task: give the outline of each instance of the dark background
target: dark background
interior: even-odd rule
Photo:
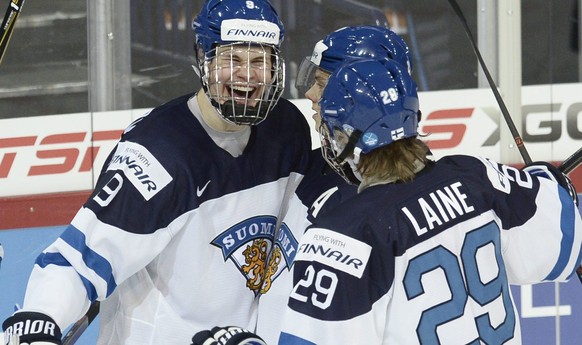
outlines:
[[[287,84],[284,96],[288,98],[303,98],[293,86],[297,68],[304,56],[310,55],[313,45],[328,33],[343,26],[359,24],[375,24],[379,14],[383,19],[399,17],[401,26],[394,26],[408,43],[414,55],[414,77],[418,82],[420,91],[476,88],[478,64],[462,26],[446,0],[364,0],[271,0],[285,24],[286,34],[282,49],[287,65]],[[0,66],[0,119],[5,118],[80,112],[88,111],[87,30],[87,2],[75,0],[52,0],[48,1],[27,1],[24,5],[7,52]],[[193,61],[191,20],[202,4],[203,0],[131,0],[132,108],[150,108],[183,94],[197,90],[200,85],[191,67]],[[522,2],[522,23],[523,85],[578,82],[578,41],[577,0],[528,0]],[[476,0],[458,0],[476,39]]]

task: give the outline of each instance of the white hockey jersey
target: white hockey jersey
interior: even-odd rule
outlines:
[[[581,259],[582,224],[578,210],[566,191],[555,183],[485,159],[459,155],[447,157],[431,163],[410,183],[387,184],[370,187],[324,216],[318,218],[302,237],[294,265],[294,284],[279,341],[279,345],[372,344],[521,344],[519,318],[511,296],[509,284],[528,284],[546,281],[566,281],[573,273]]]
[[[277,280],[289,273],[297,248],[299,236],[305,231],[305,217],[294,224],[291,216],[278,228],[278,223],[288,206],[306,212],[294,191],[308,166],[311,143],[308,124],[297,108],[282,98],[269,117],[259,125],[252,128],[248,144],[242,154],[235,158],[215,144],[188,108],[187,102],[191,95],[186,95],[161,106],[129,126],[106,162],[94,192],[60,237],[39,256],[30,278],[23,307],[48,314],[63,328],[80,318],[92,301],[101,300],[99,344],[188,344],[196,332],[219,325],[237,325],[251,329],[272,329],[272,343],[276,342],[279,318],[260,317],[263,302],[260,297],[276,290]],[[283,292],[274,293],[280,298],[266,299],[265,304],[280,304],[283,309],[291,286],[291,276]]]

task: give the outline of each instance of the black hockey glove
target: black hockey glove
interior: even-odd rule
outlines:
[[[234,326],[228,326],[226,327],[215,327],[209,330],[200,331],[193,336],[191,345],[266,345],[262,338],[255,334],[245,329]]]
[[[6,344],[16,344],[45,345],[62,344],[61,339],[62,334],[59,327],[51,317],[42,313],[34,312],[18,312],[5,320],[2,325],[4,333],[4,340]],[[19,342],[13,340],[19,337]]]
[[[571,180],[556,167],[546,162],[533,162],[522,169],[525,171],[532,175],[533,175],[549,179],[557,183],[563,187],[567,190],[570,196],[576,205],[578,205],[578,198],[576,190],[571,181]]]

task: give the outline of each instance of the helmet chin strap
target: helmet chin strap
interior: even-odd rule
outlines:
[[[363,132],[359,131],[361,130],[355,129],[349,137],[348,139],[348,143],[347,143],[342,151],[337,157],[338,162],[343,162],[347,157],[353,153],[356,146],[356,144],[361,137]]]
[[[212,100],[213,104],[221,108],[221,114],[224,119],[229,122],[240,125],[255,125],[263,121],[266,117],[266,107],[259,107],[248,105],[243,105],[237,104],[230,100],[225,101],[225,103],[220,106],[216,101]],[[243,115],[237,115],[239,114],[245,114]]]
[[[198,77],[200,80],[201,78],[201,73],[200,68],[196,65],[191,65],[191,66],[195,73]]]
[[[363,178],[361,174],[358,170],[357,166],[359,162],[361,150],[357,149],[355,150],[354,151],[354,159],[349,158],[346,160],[351,169],[353,173],[353,177],[357,179],[359,182],[363,182]]]
[[[349,182],[355,185],[359,185],[363,179],[357,168],[357,164],[359,163],[360,154],[361,150],[356,148],[356,144],[362,136],[362,132],[356,129],[352,133],[348,138],[348,142],[343,149],[336,158],[339,166],[343,165],[342,171],[344,175],[344,179],[348,178],[348,182]],[[348,157],[353,155],[354,157],[353,159]],[[349,165],[346,167],[345,165]]]

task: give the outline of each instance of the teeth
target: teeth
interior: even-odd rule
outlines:
[[[251,87],[236,86],[232,85],[231,88],[236,91],[243,92],[251,92],[255,89]]]

